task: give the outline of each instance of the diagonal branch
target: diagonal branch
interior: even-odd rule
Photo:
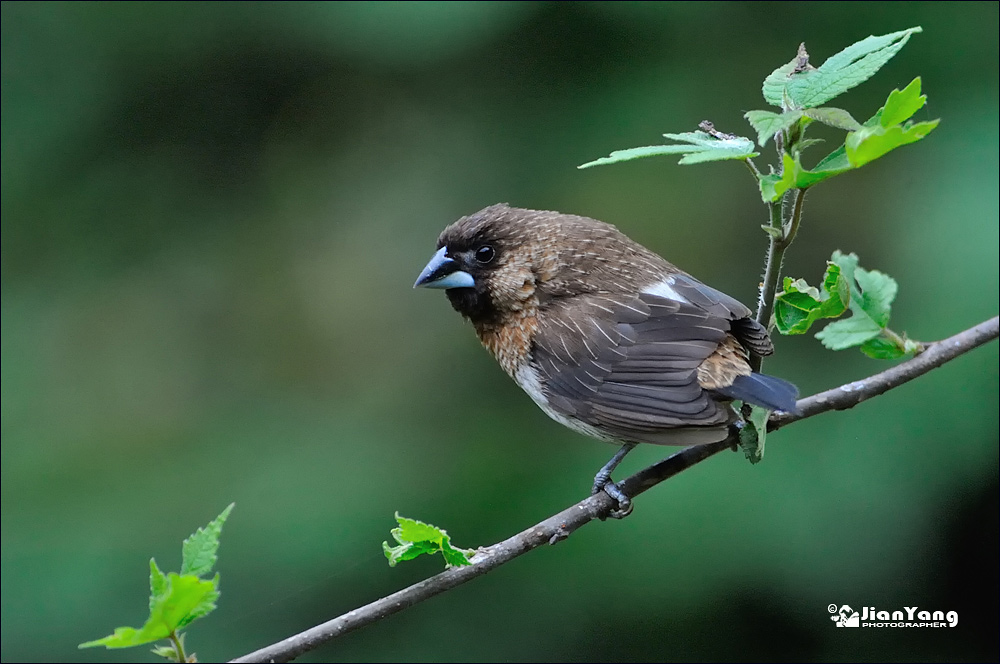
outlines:
[[[472,559],[473,565],[451,569],[293,636],[231,661],[238,662],[283,662],[288,661],[336,637],[398,612],[486,573],[524,553],[547,543],[554,544],[569,536],[576,529],[596,519],[604,519],[616,503],[602,491],[493,546],[481,548]],[[998,337],[1000,322],[994,317],[950,338],[931,344],[920,355],[873,376],[807,397],[798,402],[801,415],[782,413],[771,416],[769,429],[773,430],[803,419],[833,410],[844,410],[905,383],[957,357]],[[733,445],[732,436],[726,441],[684,449],[626,479],[622,487],[627,495],[634,496]]]

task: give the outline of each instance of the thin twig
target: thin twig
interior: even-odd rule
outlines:
[[[534,548],[563,540],[575,530],[593,520],[605,518],[616,505],[608,495],[602,492],[584,500],[500,543],[481,549],[472,559],[473,565],[451,569],[293,636],[231,661],[238,662],[283,662],[288,661],[336,637],[398,612],[486,573]],[[798,403],[800,415],[780,413],[772,415],[768,429],[772,430],[827,411],[848,409],[867,399],[903,384],[997,337],[1000,332],[1000,321],[995,317],[952,337],[929,345],[925,351],[916,357],[870,377],[802,399]],[[634,496],[731,446],[733,441],[729,439],[722,442],[686,448],[626,479],[622,487],[627,495]]]
[[[796,189],[791,216],[787,225],[780,220],[780,210],[776,212],[777,204],[772,204],[771,211],[771,226],[782,229],[782,234],[779,238],[771,235],[764,278],[759,297],[756,321],[768,328],[773,310],[774,301],[781,275],[781,269],[785,251],[794,240],[800,225],[805,193],[805,189]]]

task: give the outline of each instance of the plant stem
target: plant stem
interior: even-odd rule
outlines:
[[[779,203],[769,203],[771,221],[770,225],[774,228],[779,228],[783,231],[780,237],[770,236],[768,254],[763,283],[761,287],[756,321],[768,327],[773,310],[773,304],[779,281],[784,252],[793,241],[799,228],[802,214],[804,195],[804,189],[796,189],[792,214],[787,224],[783,222]]]
[[[175,650],[177,658],[177,662],[181,663],[185,663],[188,661],[184,649],[183,644],[175,629],[169,634],[169,638]]]

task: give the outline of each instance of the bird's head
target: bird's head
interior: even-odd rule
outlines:
[[[475,323],[499,322],[506,315],[531,308],[537,304],[538,284],[553,275],[558,252],[546,251],[546,242],[555,232],[527,211],[498,204],[462,218],[446,228],[438,238],[437,250],[413,286],[444,289],[454,308]]]
[[[567,297],[616,287],[629,288],[644,268],[659,272],[665,262],[631,241],[610,225],[587,218],[555,212],[521,209],[498,204],[462,218],[447,227],[438,238],[438,249],[413,286],[444,289],[454,308],[474,323],[501,323],[510,317],[532,312],[538,306],[554,298]]]

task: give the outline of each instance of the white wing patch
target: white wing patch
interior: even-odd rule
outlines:
[[[687,299],[678,293],[673,287],[675,279],[672,275],[663,280],[645,287],[640,291],[646,294],[653,295],[684,303],[691,303]]]

